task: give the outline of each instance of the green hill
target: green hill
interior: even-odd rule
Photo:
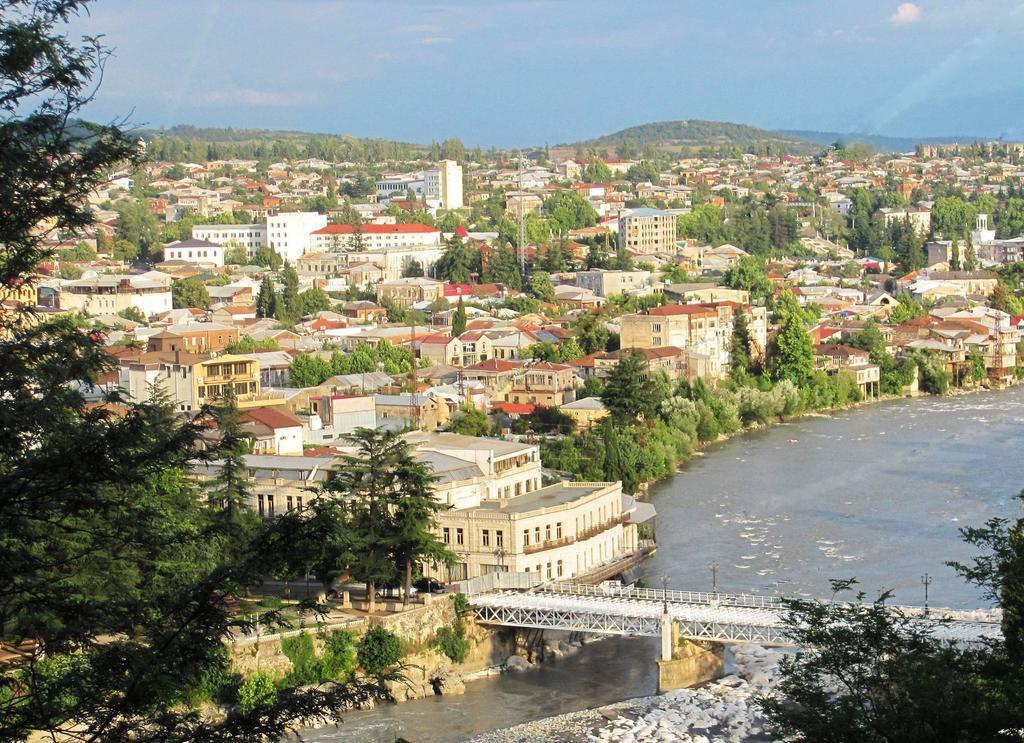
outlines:
[[[682,120],[649,123],[632,127],[593,139],[562,146],[567,147],[606,149],[621,153],[624,147],[626,153],[633,152],[640,155],[645,147],[653,146],[660,152],[676,154],[691,154],[719,152],[787,152],[793,154],[815,154],[823,149],[820,143],[796,136],[735,123],[698,120]]]

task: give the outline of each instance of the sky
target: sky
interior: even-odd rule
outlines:
[[[390,138],[420,143],[457,136],[467,145],[507,147],[575,142],[646,122],[685,119],[723,120],[770,128],[921,136],[973,135],[1024,139],[1024,81],[1017,58],[1024,35],[1024,0],[568,0],[374,0],[95,0],[88,15],[73,22],[71,34],[102,34],[114,53],[89,116],[99,120],[129,117],[137,126],[156,127],[183,124],[300,130]]]

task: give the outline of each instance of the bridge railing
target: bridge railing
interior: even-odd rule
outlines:
[[[494,572],[455,583],[452,588],[453,592],[464,593],[468,598],[501,590],[527,590],[535,588],[540,584],[542,579],[540,573],[532,573],[506,572]]]
[[[565,595],[590,596],[606,598],[613,597],[674,603],[700,604],[749,608],[783,609],[784,605],[781,599],[776,597],[748,594],[737,594],[665,590],[627,586],[601,585],[591,585],[569,582],[555,582],[539,585],[536,590]]]

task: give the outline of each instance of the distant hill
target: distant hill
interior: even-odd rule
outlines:
[[[743,152],[782,151],[794,154],[814,154],[822,150],[820,141],[801,137],[788,133],[776,132],[736,123],[699,120],[682,120],[643,124],[589,140],[559,146],[559,149],[594,148],[618,151],[620,147],[632,148],[639,155],[645,146],[652,145],[660,151],[675,154],[695,154],[705,151],[722,151],[739,150]]]
[[[392,141],[373,138],[360,138],[348,135],[287,130],[244,129],[213,127],[199,127],[181,124],[167,128],[155,129],[150,128],[137,130],[137,134],[147,141],[175,138],[185,140],[193,139],[219,143],[245,143],[287,141],[307,141],[318,138],[354,141]],[[395,142],[408,146],[417,146],[407,143]]]
[[[923,138],[899,137],[858,133],[849,133],[825,132],[805,130],[781,130],[781,134],[825,145],[829,145],[841,141],[849,144],[856,143],[863,143],[873,145],[879,152],[913,152],[918,144],[972,143],[976,142],[987,141],[991,138],[969,136],[927,137]]]

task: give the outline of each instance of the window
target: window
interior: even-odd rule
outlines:
[[[464,530],[461,528],[456,528],[456,544],[460,546],[464,544]]]
[[[450,530],[447,526],[442,529],[442,535],[444,544],[450,544]]]
[[[287,510],[290,511],[293,509],[293,498],[291,495],[287,496]]]
[[[484,529],[482,532],[482,546],[487,547],[490,545],[490,533],[488,529]]]
[[[530,542],[530,538],[529,529],[523,529],[523,546],[529,546]]]
[[[545,525],[545,541],[550,541],[551,539],[551,526],[552,525],[549,524]]]
[[[258,494],[258,512],[261,517],[265,514],[265,503],[263,494]]]
[[[553,576],[552,571],[552,563],[548,562],[546,565],[546,575],[548,580],[551,580]]]
[[[297,504],[297,508],[301,510],[303,506],[303,503],[302,496],[297,496],[296,499]]]
[[[540,533],[540,527],[538,526],[537,528],[536,526],[534,532],[535,540],[538,544],[541,540]]]
[[[502,548],[504,543],[503,540],[503,530],[496,530],[495,535],[496,547]]]
[[[563,575],[563,562],[560,558],[557,562],[557,577],[561,578]]]
[[[274,495],[268,494],[267,496],[268,516],[273,517],[275,514],[274,499]]]
[[[562,537],[562,523],[557,521],[556,526],[556,539],[561,539]]]

